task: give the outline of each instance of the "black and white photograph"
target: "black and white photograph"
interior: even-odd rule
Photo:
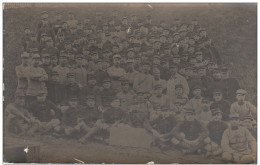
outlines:
[[[3,120],[3,161],[7,163],[29,163],[132,164],[154,163],[159,164],[257,164],[257,3],[72,3],[63,3],[3,3]]]

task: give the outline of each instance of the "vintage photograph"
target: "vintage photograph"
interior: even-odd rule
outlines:
[[[257,163],[257,3],[3,3],[3,156],[4,162],[13,163],[118,163],[134,163],[145,164],[149,162],[160,163],[200,164]]]

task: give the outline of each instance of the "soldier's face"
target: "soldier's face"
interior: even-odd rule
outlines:
[[[83,65],[84,60],[82,59],[84,58],[76,58],[76,63],[79,65]]]
[[[222,94],[223,93],[214,93],[213,97],[216,102],[217,102],[221,101],[223,97]]]
[[[196,96],[201,96],[201,89],[195,89],[193,90],[193,94],[196,98]]]
[[[69,14],[68,18],[69,16],[69,19],[74,19],[74,15],[73,14]]]
[[[178,96],[182,96],[183,94],[183,88],[179,88],[181,87],[175,89],[175,94]]]
[[[170,68],[170,70],[171,74],[175,75],[177,72],[178,70],[175,66],[174,68]]]
[[[113,100],[111,103],[111,106],[114,108],[119,108],[120,106],[120,100],[119,99],[115,99],[117,100]]]
[[[62,17],[59,13],[57,16],[56,14],[56,20],[61,20],[61,16]]]
[[[202,76],[206,76],[206,69],[200,69],[198,72],[199,76],[204,77]]]
[[[15,102],[16,104],[22,107],[25,106],[25,97],[16,97]]]
[[[221,75],[222,79],[226,79],[229,78],[229,72],[222,72]]]
[[[37,39],[37,37],[36,36],[32,36],[31,39],[31,41],[36,41]]]
[[[155,89],[155,94],[158,95],[162,95],[162,88],[159,88]]]
[[[62,64],[66,64],[67,62],[67,58],[63,57],[61,57],[59,61],[61,65]]]
[[[173,47],[172,50],[173,55],[174,54],[178,54],[179,50],[178,47]]]
[[[42,59],[42,63],[48,65],[50,64],[50,56],[44,56]]]
[[[192,55],[193,55],[195,51],[194,47],[189,47],[188,49],[188,53]]]
[[[27,65],[29,64],[29,58],[22,58],[21,61],[22,59],[22,64]]]
[[[75,100],[70,100],[68,103],[70,107],[76,108],[78,104],[79,103]]]
[[[231,126],[238,126],[240,122],[239,119],[240,118],[231,118],[230,121]]]
[[[173,63],[175,64],[179,64],[180,62],[180,58],[173,58]]]
[[[213,78],[216,79],[221,79],[221,74],[218,72],[214,72],[213,74]]]
[[[94,107],[95,105],[95,100],[91,99],[87,99],[86,104],[90,107]]]
[[[169,69],[169,62],[163,62],[162,65],[163,68],[165,69]]]
[[[252,121],[253,120],[247,119],[246,119],[242,121],[243,126],[248,129],[252,129],[253,126]]]
[[[96,80],[94,79],[90,79],[89,81],[88,79],[88,84],[92,86],[94,86],[96,84]]]
[[[195,115],[192,113],[186,113],[185,116],[185,120],[188,121],[194,121],[195,119]]]
[[[159,79],[160,77],[160,72],[154,72],[153,74],[155,79]]]
[[[197,55],[196,58],[197,61],[202,61],[203,59],[203,55]]]
[[[120,64],[120,60],[122,59],[118,58],[114,58],[113,61],[114,65],[119,66]]]
[[[38,66],[40,63],[40,58],[34,58],[33,60],[34,66]]]
[[[47,95],[46,94],[42,94],[42,95],[37,96],[37,100],[40,102],[44,102],[46,99]]]
[[[200,34],[201,37],[206,37],[207,34],[206,31],[201,31]]]
[[[158,65],[160,65],[160,59],[156,58],[154,58],[153,63],[153,64]]]
[[[236,98],[238,102],[243,102],[245,99],[245,95],[243,94],[238,94],[237,93]]]
[[[30,29],[25,29],[25,34],[30,34],[31,30],[30,32]]]
[[[71,44],[66,43],[65,45],[65,49],[70,49],[71,48]]]
[[[108,26],[103,26],[102,30],[103,28],[103,31],[107,31],[108,30]]]
[[[150,70],[150,66],[148,65],[143,65],[143,69],[144,73],[148,73]]]
[[[111,83],[109,82],[105,82],[103,85],[103,86],[105,89],[109,89],[111,87]]]
[[[197,61],[196,58],[191,58],[190,60],[190,64],[195,65]]]
[[[217,113],[213,115],[213,120],[216,121],[221,121],[222,117],[222,114],[221,113]]]
[[[68,59],[69,61],[73,61],[75,57],[76,56],[72,53],[69,53],[68,55]]]

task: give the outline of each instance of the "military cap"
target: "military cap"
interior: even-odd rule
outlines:
[[[40,55],[38,54],[33,54],[32,57],[34,59],[40,58]]]
[[[119,38],[119,36],[117,35],[113,35],[112,38]]]
[[[218,93],[222,94],[223,93],[221,89],[214,89],[213,94],[220,94]]]
[[[199,52],[195,52],[196,57],[198,55],[203,55],[202,52],[198,51]]]
[[[176,37],[174,36],[179,35],[179,33],[175,33],[171,36]]]
[[[176,58],[180,58],[179,54],[175,54],[171,57]]]
[[[243,89],[238,89],[236,92],[236,94],[240,94],[244,95],[247,94],[247,91]]]
[[[25,97],[25,96],[24,92],[20,91],[16,91],[15,93],[15,97]]]
[[[66,76],[68,77],[66,78],[72,78],[76,76],[72,73],[70,72],[69,73],[68,72]]]
[[[105,78],[103,81],[103,83],[110,82],[111,84],[111,79],[109,78]]]
[[[128,50],[127,48],[127,53],[130,52],[135,52],[133,48],[129,48]]]
[[[171,64],[169,67],[170,69],[173,68],[179,68],[179,65]]]
[[[198,32],[199,30],[199,32],[203,31],[207,31],[206,30],[205,28],[199,28]]]
[[[29,58],[30,56],[30,54],[26,52],[24,52],[21,54],[21,58]]]
[[[43,11],[41,14],[42,19],[44,19],[48,18],[48,12],[47,11]]]
[[[214,68],[213,71],[213,73],[219,73],[219,69],[218,68]]]
[[[29,29],[30,29],[29,26],[25,26],[24,30]]]
[[[69,96],[69,101],[78,101],[78,98],[75,96],[71,96],[70,98]]]
[[[127,19],[128,19],[125,15],[122,19],[122,20]]]
[[[47,90],[45,89],[41,89],[38,94],[37,96],[42,96],[47,94]]]
[[[206,66],[202,66],[198,67],[198,70],[202,70],[206,69]]]
[[[162,42],[159,40],[155,40],[155,43],[160,42],[158,43]]]
[[[84,58],[83,54],[78,54],[74,57],[77,59],[83,59]]]
[[[152,58],[156,59],[154,58],[160,59],[162,58],[158,55],[156,55]]]
[[[58,75],[60,74],[56,71],[52,71],[51,74],[52,76],[57,75]]]
[[[162,85],[160,84],[156,84],[154,87],[154,89],[162,89]]]
[[[163,34],[161,34],[160,37],[166,37],[167,39],[167,36]]]
[[[175,87],[175,89],[179,88],[183,88],[183,85],[181,84],[176,84]]]
[[[58,57],[62,58],[60,57],[64,58],[67,58],[67,55],[65,51],[61,51],[63,52],[60,52],[60,56]]]
[[[47,37],[46,40],[46,42],[51,41],[53,41],[51,37]]]
[[[127,65],[129,63],[134,63],[134,60],[129,59],[127,60],[126,61]]]
[[[218,113],[221,113],[222,115],[222,112],[220,108],[218,107],[219,108],[211,109],[212,116],[213,115],[214,115]]]
[[[250,115],[243,115],[241,118],[240,116],[241,120],[248,120],[248,119],[252,121],[253,121],[253,119],[252,115],[248,114]]]
[[[195,111],[191,106],[187,105],[182,108],[185,110],[185,114],[189,113],[194,114],[195,114]]]
[[[41,56],[42,57],[50,57],[51,56],[50,53],[46,50],[44,51],[42,51]]]
[[[192,89],[194,90],[197,89],[202,89],[202,88],[201,84],[196,83],[193,87]]]
[[[129,85],[129,81],[125,79],[124,78],[121,82],[121,84],[122,86],[127,85]]]
[[[122,59],[120,58],[122,57],[118,54],[114,54],[116,55],[113,55],[113,59],[118,58]]]
[[[95,96],[93,95],[88,95],[86,96],[86,100],[92,99],[90,100],[95,100]]]
[[[229,116],[230,119],[237,118],[238,120],[239,116],[237,113],[231,113]]]
[[[89,79],[87,80],[96,80],[96,76],[93,74],[88,74],[87,78]]]
[[[142,63],[143,67],[145,65],[149,65],[150,66],[151,65],[149,61],[143,61]]]
[[[46,36],[48,35],[45,33],[41,33],[41,37]]]
[[[221,67],[221,72],[228,72],[228,67],[224,66]]]

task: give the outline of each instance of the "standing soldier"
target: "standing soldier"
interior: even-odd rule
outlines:
[[[223,150],[223,154],[222,155],[223,159],[230,162],[241,163],[241,164],[245,163],[252,163],[256,161],[256,141],[249,131],[245,128],[239,125],[239,115],[235,113],[231,113],[229,117],[230,121],[231,127],[225,130],[222,137],[221,146]]]
[[[134,93],[133,91],[129,89],[129,81],[127,80],[123,80],[121,81],[122,91],[116,94],[116,97],[120,100],[122,108],[124,109],[122,110],[126,110],[130,104],[131,105],[133,103],[135,94]]]
[[[152,90],[154,86],[154,78],[153,76],[149,74],[150,70],[150,63],[148,61],[144,61],[146,62],[143,62],[142,68],[142,72],[141,72],[136,76],[134,80],[133,89],[137,92],[141,92],[146,93],[146,92],[150,93]]]
[[[121,88],[120,78],[121,80],[125,75],[126,74],[124,69],[120,67],[120,62],[121,56],[119,55],[114,55],[113,58],[113,66],[112,66],[109,68],[108,68],[107,72],[112,79],[112,87],[115,91],[119,91]]]
[[[73,74],[74,72],[75,77],[75,81],[78,83],[79,87],[83,87],[87,85],[87,71],[83,66],[83,55],[81,54],[77,54],[75,58],[76,60],[76,65],[75,69],[72,69]]]
[[[38,29],[37,38],[39,42],[40,40],[40,38],[43,33],[47,33],[45,34],[53,39],[51,40],[55,40],[55,36],[52,25],[48,20],[48,12],[44,11],[43,13],[42,11],[41,19],[42,19],[40,23],[38,24],[37,31]]]
[[[57,65],[57,66],[53,68],[53,72],[54,71],[58,73],[57,76],[58,76],[57,79],[57,87],[59,90],[60,95],[61,93],[60,97],[61,96],[59,100],[59,104],[60,103],[64,104],[65,102],[64,103],[66,96],[66,88],[65,88],[67,81],[67,75],[69,72],[70,71],[68,67],[67,66],[67,56],[65,52],[61,52],[60,55],[59,61],[59,65]]]
[[[175,86],[178,84],[182,84],[183,86],[183,90],[186,97],[190,96],[189,95],[189,87],[187,82],[185,78],[176,72],[178,72],[178,66],[174,65],[171,65],[170,67],[171,77],[167,82],[167,93],[166,93],[168,101],[169,99],[170,101],[172,97],[173,98],[175,94]]]
[[[156,105],[157,104],[161,107],[165,107],[167,105],[167,101],[166,97],[163,93],[163,88],[162,84],[156,84],[154,87],[154,91],[152,95],[149,99],[149,100],[152,105]]]
[[[29,67],[28,70],[27,78],[28,82],[28,86],[26,94],[27,96],[26,100],[28,105],[35,100],[36,100],[36,95],[37,97],[42,90],[46,90],[46,82],[48,79],[48,75],[43,68],[40,67],[40,55],[38,54],[33,54],[32,56],[33,62],[33,66]]]
[[[18,79],[18,83],[16,91],[17,93],[18,91],[24,94],[24,95],[26,94],[27,86],[28,86],[27,75],[29,72],[28,67],[29,69],[29,60],[30,56],[29,53],[25,52],[24,52],[21,54],[21,58],[22,64],[18,66],[16,66],[15,71],[16,71],[16,75]]]
[[[126,72],[125,79],[127,79],[131,88],[133,88],[133,85],[135,77],[140,73],[134,69],[134,60],[128,59],[126,62]]]

